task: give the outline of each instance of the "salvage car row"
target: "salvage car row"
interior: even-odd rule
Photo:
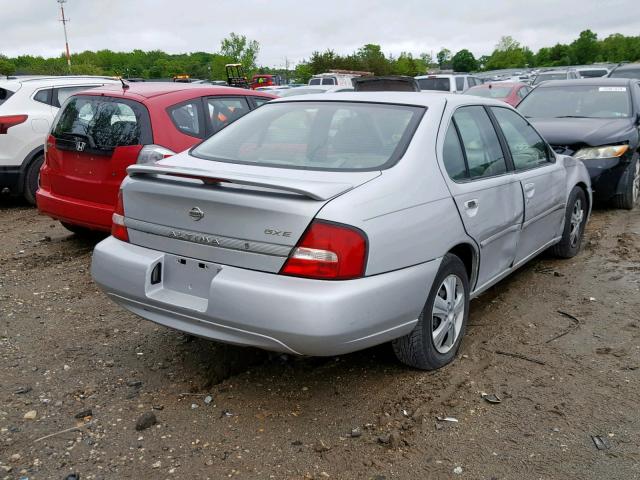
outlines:
[[[185,84],[130,84],[104,80],[99,88],[77,92],[61,102],[62,85],[35,88],[27,81],[0,105],[0,145],[21,128],[48,130],[45,155],[35,157],[18,174],[25,191],[38,184],[37,207],[72,231],[111,230],[112,236],[96,245],[92,267],[93,278],[113,300],[141,317],[185,332],[225,342],[303,355],[336,355],[391,341],[400,361],[424,370],[442,367],[454,358],[467,325],[470,300],[547,248],[565,259],[577,255],[594,199],[623,208],[634,208],[640,189],[640,83],[634,79],[604,79],[546,82],[523,95],[517,110],[493,97],[489,86],[479,96],[397,92],[334,92],[276,99],[267,92]],[[23,86],[30,89],[30,101],[46,100],[50,115],[35,119],[14,110],[4,115]]]

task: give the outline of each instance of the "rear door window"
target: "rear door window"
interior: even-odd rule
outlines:
[[[202,117],[201,99],[197,98],[168,108],[168,113],[174,125],[180,132],[191,136],[201,138],[204,133],[204,124]]]
[[[314,78],[309,81],[309,85],[321,85],[322,78]]]
[[[446,134],[443,149],[443,161],[449,177],[453,180],[462,180],[468,177],[467,168],[455,123],[453,121],[449,127]]]
[[[208,124],[208,128],[209,134],[214,134],[231,123],[245,115],[250,111],[246,98],[232,97],[208,97],[205,102],[205,113]]]
[[[151,128],[148,111],[142,104],[131,100],[111,97],[85,96],[76,96],[71,98],[57,118],[52,129],[52,134],[56,139],[56,148],[63,150],[73,150],[102,155],[110,155],[116,147],[147,144],[153,143]]]
[[[456,90],[459,92],[463,91],[465,89],[464,86],[464,77],[456,77]]]
[[[332,77],[328,77],[330,78],[323,78],[322,81],[322,85],[336,85],[336,79]]]
[[[472,179],[499,175],[507,172],[506,162],[497,134],[486,111],[480,106],[469,106],[458,109],[454,115],[454,120],[460,134],[469,171],[469,175]]]
[[[272,99],[268,97],[251,97],[251,99],[254,105],[254,108],[257,108],[267,103]]]

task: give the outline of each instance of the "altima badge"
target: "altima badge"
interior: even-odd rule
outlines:
[[[197,221],[201,220],[204,216],[204,212],[198,207],[193,207],[189,212],[189,216],[196,221]]]

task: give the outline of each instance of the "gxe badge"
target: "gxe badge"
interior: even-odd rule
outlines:
[[[204,216],[204,212],[198,207],[193,207],[189,212],[189,216],[196,221],[197,221],[201,220]]]

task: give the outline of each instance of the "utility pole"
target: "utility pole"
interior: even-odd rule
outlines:
[[[56,0],[60,5],[62,19],[60,20],[63,24],[64,34],[65,38],[66,58],[69,71],[71,74],[71,63],[69,46],[66,25],[68,21],[69,23],[69,19],[65,18],[64,8],[63,4],[68,0]]]

